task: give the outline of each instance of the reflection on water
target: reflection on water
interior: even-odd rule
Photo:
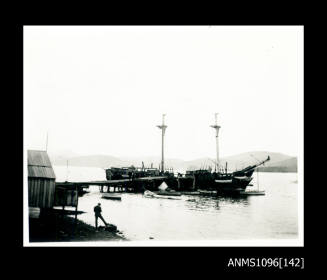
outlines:
[[[246,197],[241,197],[237,198],[233,197],[224,198],[222,197],[216,197],[212,196],[210,197],[203,197],[199,196],[196,198],[192,197],[192,198],[186,200],[185,203],[185,208],[186,206],[189,210],[208,211],[216,211],[220,209],[220,203],[227,203],[235,204],[233,203],[239,204],[244,207],[248,205],[248,198]]]
[[[121,194],[122,200],[118,201],[102,199],[98,187],[91,187],[90,192],[79,199],[79,210],[87,212],[78,217],[85,222],[94,225],[94,218],[93,207],[100,201],[102,205],[103,215],[106,221],[117,225],[118,229],[123,232],[125,237],[131,240],[149,240],[150,236],[157,240],[194,240],[245,239],[267,239],[276,238],[281,239],[296,238],[298,233],[297,214],[297,184],[293,182],[297,180],[297,173],[260,173],[260,190],[266,190],[266,196],[232,197],[211,197],[195,195],[183,195],[180,200],[144,198],[142,194],[131,194],[125,193]],[[256,182],[254,177],[253,185],[252,189],[256,189]]]

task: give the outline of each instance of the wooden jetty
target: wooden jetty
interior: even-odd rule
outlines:
[[[154,187],[157,185],[156,182],[162,182],[168,178],[164,176],[156,176],[154,177],[148,177],[129,179],[110,180],[98,181],[94,181],[72,182],[56,182],[56,186],[65,188],[70,187],[75,187],[81,190],[90,186],[99,186],[101,193],[105,192],[109,193],[110,192],[138,192],[143,191],[143,188],[150,185]]]

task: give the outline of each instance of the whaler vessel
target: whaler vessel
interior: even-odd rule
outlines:
[[[217,194],[240,194],[240,192],[244,192],[247,186],[249,185],[253,178],[252,177],[254,170],[259,166],[270,160],[270,158],[268,155],[267,159],[262,161],[257,164],[249,166],[240,170],[232,172],[227,172],[227,163],[225,170],[222,170],[219,165],[218,135],[220,127],[217,123],[217,114],[215,114],[215,125],[210,126],[216,130],[216,145],[217,155],[215,172],[211,172],[211,170],[199,170],[193,171],[196,186],[201,189],[206,189],[209,191],[217,192]]]
[[[256,168],[261,165],[270,160],[270,156],[265,160],[255,165],[250,166],[242,170],[233,172],[231,173],[216,173],[218,172],[213,173],[214,180],[215,184],[214,184],[216,189],[218,193],[234,192],[238,192],[245,191],[246,188],[253,179],[252,175],[255,169]]]

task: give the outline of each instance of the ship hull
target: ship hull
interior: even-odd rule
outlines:
[[[239,176],[235,176],[233,173],[227,174],[216,174],[207,172],[209,173],[203,173],[196,175],[195,180],[195,186],[201,190],[212,190],[217,191],[217,195],[232,194],[238,194],[246,189],[246,188],[252,180],[253,178],[247,174],[236,174]],[[253,174],[248,174],[251,175]]]
[[[205,171],[200,171],[199,175],[203,177],[204,174],[207,179],[214,178],[214,187],[217,191],[217,194],[239,194],[245,191],[247,186],[249,185],[253,178],[252,177],[255,169],[259,166],[270,160],[270,158],[268,155],[267,159],[260,162],[254,165],[251,165],[241,170],[235,171],[231,173],[227,173],[227,166],[225,173],[221,173],[215,172],[211,174]]]
[[[231,178],[233,179],[225,180],[215,180],[214,185],[215,189],[217,190],[217,194],[229,194],[227,193],[234,194],[238,194],[243,191],[245,191],[246,188],[252,180],[254,178],[244,176],[240,178],[236,177]]]

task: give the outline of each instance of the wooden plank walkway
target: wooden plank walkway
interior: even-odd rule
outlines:
[[[163,176],[157,176],[155,177],[147,177],[135,178],[134,181],[147,181],[158,180],[167,179],[167,177]]]
[[[109,180],[99,181],[94,181],[74,182],[56,182],[56,186],[64,186],[62,187],[69,186],[77,186],[75,185],[82,186],[88,186],[92,185],[103,186],[119,184],[131,182],[136,181],[145,181],[160,180],[168,178],[164,176],[157,176],[155,177],[146,177],[130,179]]]
[[[119,180],[113,180],[97,181],[93,181],[75,182],[56,182],[56,186],[68,186],[72,185],[77,186],[75,185],[84,186],[88,186],[93,185],[102,186],[106,185],[123,183],[132,182],[132,180],[128,179],[123,179]]]

